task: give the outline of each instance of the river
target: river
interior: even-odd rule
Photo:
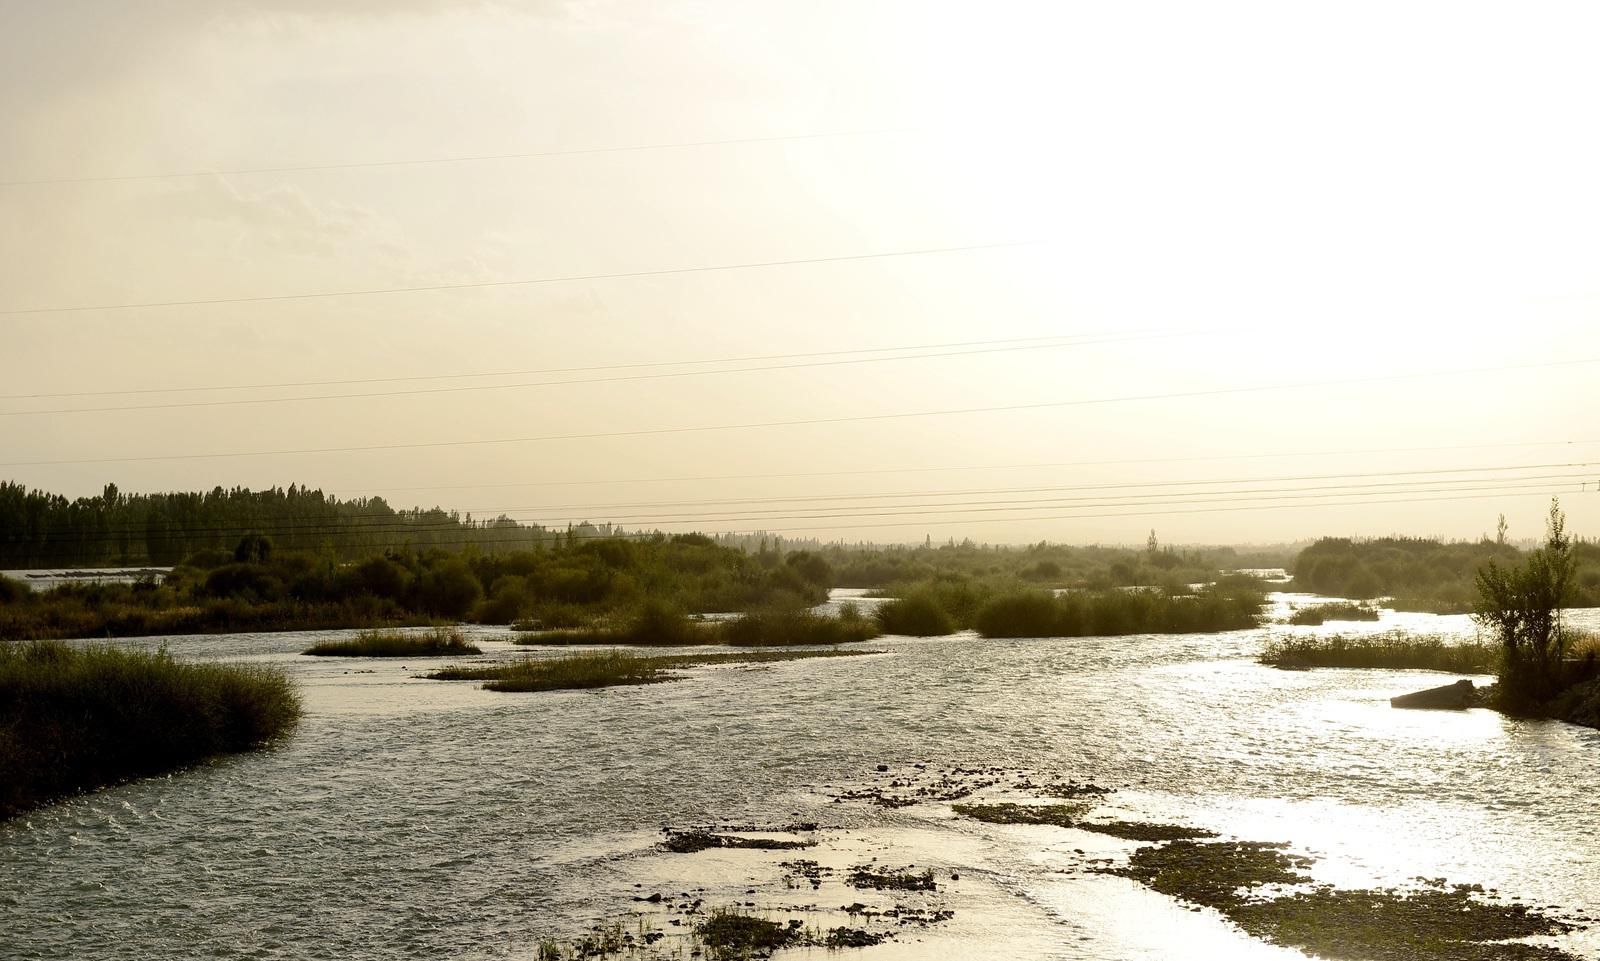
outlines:
[[[1216,915],[1186,909],[1125,879],[1083,871],[1087,859],[1123,854],[1137,845],[1069,829],[972,822],[937,802],[896,809],[831,801],[839,790],[956,766],[1007,767],[1002,792],[1024,772],[1114,786],[1106,811],[1195,825],[1243,839],[1286,841],[1319,857],[1314,875],[1341,885],[1394,884],[1420,875],[1476,884],[1575,915],[1600,916],[1600,731],[1474,712],[1392,711],[1388,697],[1449,679],[1419,671],[1277,671],[1253,663],[1267,629],[1214,635],[1015,640],[886,638],[863,645],[884,655],[695,670],[676,683],[598,691],[516,695],[412,678],[425,664],[299,657],[298,651],[333,632],[169,639],[179,656],[280,663],[300,682],[308,711],[299,731],[279,747],[83,797],[0,825],[0,956],[9,959],[347,958],[538,958],[538,942],[639,910],[641,892],[705,890],[704,899],[837,908],[848,895],[832,880],[818,893],[779,880],[778,853],[716,850],[687,856],[659,850],[662,825],[821,823],[824,844],[803,856],[842,867],[868,858],[935,869],[953,919],[852,956],[874,958],[1303,958],[1244,938]],[[1470,633],[1468,618],[1386,613],[1384,623],[1293,629],[1302,632],[1393,628]],[[1600,958],[1600,929],[1554,941],[1578,956]],[[473,628],[493,659],[520,655],[497,629]],[[1600,627],[1600,611],[1582,611],[1577,623]],[[1274,595],[1278,614],[1296,598]]]

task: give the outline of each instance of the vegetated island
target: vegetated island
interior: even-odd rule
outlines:
[[[1343,601],[1311,605],[1299,608],[1292,612],[1287,622],[1295,626],[1319,626],[1329,621],[1361,621],[1374,622],[1380,620],[1380,614],[1375,605]]]
[[[1502,658],[1497,646],[1477,641],[1458,641],[1434,634],[1412,634],[1401,630],[1369,635],[1281,636],[1269,640],[1258,659],[1261,663],[1285,669],[1334,668],[1353,668],[1438,671],[1459,674],[1485,675],[1497,673]]]
[[[301,700],[283,672],[265,666],[178,662],[164,651],[145,652],[112,647],[77,647],[49,641],[0,645],[0,820],[68,796],[136,778],[160,774],[200,762],[212,756],[249,750],[286,735],[300,719]]]
[[[427,679],[447,681],[481,680],[485,690],[507,692],[530,692],[586,689],[659,683],[677,679],[671,671],[704,665],[755,664],[805,659],[858,656],[885,652],[853,649],[823,649],[642,656],[620,651],[582,653],[553,658],[526,658],[508,663],[478,667],[452,666],[423,676]]]
[[[439,627],[422,632],[411,632],[395,630],[362,630],[355,638],[320,642],[301,653],[316,656],[367,657],[431,657],[477,655],[482,653],[481,649],[467,640],[459,627]]]

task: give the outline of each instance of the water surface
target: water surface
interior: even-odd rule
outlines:
[[[835,857],[873,856],[963,873],[949,893],[961,957],[1145,958],[1301,957],[1244,940],[1214,916],[1191,913],[1127,881],[1076,871],[1086,857],[1129,850],[1123,842],[1056,828],[988,825],[952,817],[946,804],[893,810],[829,802],[830,787],[864,783],[878,765],[1005,765],[1121,787],[1107,811],[1195,824],[1247,839],[1290,841],[1321,856],[1317,876],[1343,884],[1392,883],[1420,875],[1473,883],[1589,916],[1600,916],[1600,834],[1593,825],[1600,790],[1600,732],[1486,713],[1392,711],[1389,696],[1449,680],[1424,672],[1278,671],[1252,663],[1266,630],[1214,635],[1014,640],[885,638],[866,645],[886,655],[698,670],[676,683],[600,691],[513,695],[412,678],[427,662],[299,657],[298,650],[341,632],[168,638],[179,656],[282,663],[303,685],[308,716],[282,747],[70,801],[0,826],[0,955],[9,958],[535,958],[540,937],[571,934],[629,908],[638,886],[705,886],[740,897],[767,866],[728,851],[676,857],[655,850],[662,824],[816,821],[836,830]],[[1396,626],[1470,634],[1469,619],[1386,613],[1384,622],[1293,629],[1363,631]],[[936,938],[861,951],[862,959],[950,956]],[[474,628],[492,657],[523,656],[495,630]],[[1600,936],[1583,932],[1563,944],[1584,957],[1600,957]]]

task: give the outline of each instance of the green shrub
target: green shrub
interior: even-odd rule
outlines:
[[[879,627],[884,633],[920,637],[949,635],[956,630],[955,622],[938,600],[927,594],[914,594],[907,597],[888,601],[880,605],[874,613]]]
[[[1501,703],[1514,710],[1530,710],[1560,694],[1568,684],[1564,660],[1570,638],[1564,626],[1562,610],[1573,592],[1576,567],[1572,543],[1565,533],[1565,518],[1555,501],[1550,508],[1546,544],[1528,556],[1522,564],[1503,567],[1492,559],[1477,575],[1479,598],[1474,614],[1475,621],[1495,634],[1503,653],[1499,696]]]

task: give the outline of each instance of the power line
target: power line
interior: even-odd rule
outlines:
[[[1018,338],[932,343],[898,346],[664,361],[571,367],[433,374],[370,378],[269,383],[83,391],[0,395],[0,400],[27,400],[81,397],[299,388],[496,377],[529,376],[755,362],[923,350],[938,350],[1018,344],[1103,336],[1119,333],[1130,335],[1156,333],[1149,330],[1128,331],[1086,331],[1079,333]]]
[[[873,500],[929,497],[1096,491],[1116,491],[1151,488],[1200,487],[1223,485],[1361,479],[1426,475],[1488,474],[1551,469],[1571,470],[1600,466],[1600,461],[1503,466],[1407,470],[1327,474],[1148,482],[1124,482],[1077,485],[858,493],[823,495],[707,499],[691,501],[670,501],[501,507],[478,506],[453,508],[457,512],[488,514],[518,511],[524,512],[568,510],[598,512],[622,509],[776,503],[787,504],[848,500]],[[1593,472],[1568,475],[1539,475],[1507,480],[1528,480],[1558,478],[1594,478]],[[1450,478],[1437,478],[1418,483],[1445,483]],[[1493,478],[1466,478],[1462,482],[1474,482]]]
[[[1138,499],[1108,496],[1034,499],[1023,501],[979,501],[902,505],[895,505],[893,510],[855,508],[851,506],[809,508],[804,514],[777,510],[739,512],[734,514],[692,513],[665,517],[648,515],[607,515],[606,523],[629,522],[645,524],[694,524],[732,522],[758,522],[766,519],[795,520],[850,519],[861,517],[891,517],[957,514],[983,514],[1045,509],[1070,502],[1091,508],[1185,505],[1242,501],[1261,502],[1320,499],[1334,497],[1385,496],[1406,493],[1548,489],[1552,483],[1581,483],[1594,475],[1586,474],[1507,480],[1481,487],[1424,487],[1425,482],[1379,485],[1346,485],[1278,494],[1271,489],[1201,492],[1183,495],[1161,494],[1135,495]],[[1387,488],[1378,490],[1363,490],[1368,487]],[[558,522],[567,518],[550,518]]]
[[[1099,345],[1196,335],[1202,332],[1121,337],[1016,346],[996,347],[878,357],[826,360],[789,364],[738,367],[704,370],[628,374],[606,377],[506,384],[468,385],[349,393],[148,404],[30,410],[0,411],[1,417],[119,412],[275,404],[336,400],[491,391],[685,378],[715,375],[882,363]]]
[[[362,289],[237,297],[6,309],[0,311],[0,316],[36,315],[79,312],[291,301],[362,296],[508,287],[635,278],[875,260],[1004,249],[1035,245],[1038,241],[1013,241],[1007,242],[913,249],[821,257],[747,262],[607,273],[565,275],[525,279]]]
[[[1600,444],[1599,439],[1401,447],[1270,452],[1173,457],[1009,464],[854,469],[850,470],[621,478],[595,478],[561,481],[536,481],[490,484],[435,485],[406,487],[373,487],[364,489],[384,493],[438,490],[483,490],[517,488],[704,482],[732,480],[785,479],[928,473],[1026,470],[1068,467],[1111,466],[1134,464],[1164,464],[1289,458],[1336,457],[1400,453],[1425,453],[1512,449],[1536,447],[1567,447]]]
[[[830,524],[809,527],[759,528],[750,530],[713,532],[712,536],[744,536],[908,527],[923,527],[996,522],[1007,523],[1165,516],[1302,508],[1306,509],[1491,499],[1565,493],[1568,485],[1522,485],[1476,489],[1480,492],[1447,491],[1441,496],[1388,498],[1386,492],[1371,492],[1367,495],[1322,494],[1316,502],[1308,503],[1298,498],[1243,498],[1244,503],[1196,507],[1190,505],[1226,503],[1217,501],[1087,505],[1080,510],[1096,510],[1102,513],[1080,513],[1017,517],[998,517],[894,520],[912,515],[901,513],[843,515],[838,518],[796,517],[796,521],[841,519],[888,518],[862,524]],[[480,536],[466,537],[466,530],[436,530],[431,533],[463,535],[460,540],[427,540],[419,549],[525,543],[547,539],[597,540],[615,538],[645,538],[660,533],[659,525],[655,531],[616,532],[609,534],[575,534],[552,528],[518,527],[515,532],[479,527]],[[65,542],[79,544],[114,543],[116,538],[95,536]],[[404,536],[429,534],[428,530],[407,529],[388,533]],[[172,531],[176,538],[199,536],[194,531]],[[678,525],[702,522],[662,520],[658,524]],[[339,532],[354,535],[369,532],[357,530]],[[1420,490],[1410,494],[1440,493]],[[1334,497],[1347,498],[1342,500],[1325,500]]]
[[[1020,404],[746,423],[588,432],[522,437],[293,449],[3,462],[0,467],[49,466],[104,463],[121,463],[410,450],[668,435],[900,420],[929,417],[1055,409],[1123,403],[1238,395],[1334,386],[1346,386],[1461,375],[1558,368],[1600,363],[1600,357],[1570,360],[1420,372],[1176,392]]]
[[[511,160],[535,159],[738,145],[862,137],[892,132],[884,129],[747,137],[738,138],[494,154],[254,167],[176,172],[55,178],[24,179],[0,181],[0,187],[38,186],[143,181],[243,175],[476,163]]]
[[[1184,515],[1313,507],[1317,508],[1350,506],[1365,507],[1377,504],[1398,504],[1474,500],[1490,500],[1508,496],[1527,496],[1561,492],[1550,487],[1537,490],[1381,500],[1360,500],[1311,504],[1275,504],[1150,511],[1140,510],[1117,513],[1057,515],[1038,517],[1004,518],[986,518],[984,522],[1031,522],[1061,520],[1077,520]],[[894,527],[921,527],[973,523],[970,517],[952,520],[921,520],[908,522],[878,523],[855,525],[828,525],[819,527],[771,529],[755,533],[783,534],[816,531],[861,530]]]
[[[588,523],[594,516],[612,527],[625,520],[636,525],[831,519],[985,513],[1044,509],[1068,502],[1078,502],[1081,509],[1113,507],[1160,506],[1247,501],[1310,500],[1338,497],[1370,497],[1404,493],[1440,493],[1465,490],[1473,491],[1547,489],[1552,481],[1567,485],[1592,479],[1590,472],[1505,478],[1470,477],[1302,487],[1271,487],[1258,489],[1162,491],[1140,494],[1099,494],[1092,496],[891,505],[852,504],[758,510],[636,515],[590,514],[566,517],[538,516],[508,517],[504,511],[515,510],[537,511],[541,508],[506,508],[488,524],[506,520],[529,526],[526,530],[553,530],[564,521]],[[186,536],[220,535],[256,531],[284,536],[314,537],[335,534],[359,537],[453,531],[464,526],[458,512],[432,511],[340,514],[303,523],[264,524],[248,520],[222,526],[182,527],[175,532]],[[51,541],[89,542],[117,535],[144,534],[147,526],[60,533]],[[383,523],[363,525],[355,522],[369,518],[381,518]],[[1382,472],[1353,477],[1383,477]],[[1161,488],[1165,484],[1129,485]],[[1463,484],[1490,485],[1462,489]],[[1082,490],[1105,489],[1091,484]],[[943,492],[930,492],[922,496],[941,496]],[[468,530],[493,530],[486,525]]]

